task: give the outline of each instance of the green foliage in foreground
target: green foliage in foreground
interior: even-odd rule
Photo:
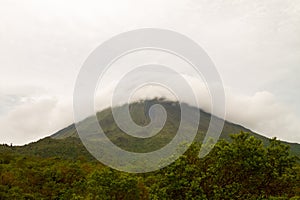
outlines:
[[[172,164],[162,170],[145,174],[130,174],[110,169],[98,163],[83,159],[78,160],[22,155],[13,150],[8,146],[1,146],[0,157],[0,199],[127,199],[131,200],[136,199],[290,199],[300,199],[300,186],[299,181],[300,169],[296,162],[296,157],[289,155],[289,147],[279,142],[275,139],[270,140],[270,144],[266,148],[261,141],[246,133],[242,133],[232,136],[231,142],[219,141],[209,155],[202,159],[198,158],[200,144],[193,144],[187,152]]]

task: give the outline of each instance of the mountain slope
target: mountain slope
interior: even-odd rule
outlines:
[[[97,113],[97,116],[99,123],[107,136],[114,144],[126,150],[136,152],[149,152],[160,148],[170,142],[176,133],[180,122],[180,107],[178,103],[159,99],[152,99],[133,103],[129,105],[131,117],[132,117],[133,121],[139,125],[144,126],[149,123],[148,111],[152,104],[158,103],[164,107],[167,112],[168,117],[164,127],[159,133],[152,137],[143,139],[130,136],[123,132],[116,124],[113,117],[111,108],[109,108]],[[242,126],[226,121],[225,121],[223,130],[219,139],[224,139],[228,140],[230,139],[229,135],[241,132],[248,132],[265,143],[263,144],[268,144],[269,140],[268,138],[258,134]],[[196,140],[201,142],[205,135],[211,118],[210,114],[200,109],[185,104],[191,112],[200,112],[200,121]],[[78,135],[74,123],[52,135],[51,138],[55,139],[78,138]],[[300,156],[300,145],[296,143],[292,143],[282,142],[291,146],[291,152],[295,155]],[[84,124],[94,123],[88,118],[84,120]],[[94,132],[94,130],[89,130],[89,125],[85,128],[87,132]]]

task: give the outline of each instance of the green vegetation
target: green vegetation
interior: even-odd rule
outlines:
[[[205,157],[200,159],[198,156],[200,147],[211,118],[210,114],[200,110],[201,117],[195,142],[186,153],[170,165],[158,171],[144,174],[132,174],[116,171],[103,165],[93,158],[83,145],[79,139],[74,123],[51,136],[23,146],[16,146],[0,145],[0,199],[108,199],[192,199],[300,199],[300,145],[291,143],[281,142],[275,139],[269,139],[253,132],[243,127],[226,121],[220,139],[211,152]],[[178,103],[159,99],[154,99],[134,103],[130,105],[130,112],[133,120],[138,124],[143,126],[149,123],[148,109],[153,104],[158,103],[165,107],[168,116],[164,128],[157,134],[151,138],[139,139],[130,136],[121,131],[115,123],[111,109],[106,109],[97,114],[98,121],[106,134],[113,143],[126,150],[136,152],[149,152],[157,149],[167,144],[174,137],[180,121],[180,107]],[[83,121],[86,131],[91,135],[97,132],[90,128],[91,123],[96,123],[88,118]],[[198,112],[199,109],[185,104],[191,112]],[[230,133],[240,133],[234,135]]]
[[[69,138],[58,140],[47,138],[35,143],[21,147],[17,147],[5,145],[0,145],[0,199],[130,199],[254,199],[300,199],[300,167],[297,163],[296,157],[290,154],[288,146],[274,139],[269,140],[267,145],[250,134],[243,133],[232,135],[230,141],[222,140],[218,142],[213,150],[203,159],[198,158],[200,144],[196,143],[191,146],[188,151],[172,164],[158,171],[145,174],[130,174],[110,169],[91,158],[80,143],[78,138]]]
[[[114,120],[112,113],[111,108],[108,108],[96,114],[97,115],[99,123],[109,139],[115,144],[123,149],[134,152],[151,152],[164,146],[173,138],[177,131],[180,120],[181,112],[180,105],[176,102],[169,101],[162,99],[154,99],[131,103],[129,106],[132,119],[139,125],[144,126],[150,122],[147,113],[151,105],[158,103],[164,107],[167,113],[167,120],[162,130],[153,137],[144,139],[132,137],[120,130]],[[230,134],[234,133],[238,133],[241,131],[248,132],[263,142],[265,146],[270,142],[268,138],[253,132],[245,127],[226,121],[225,122],[220,138],[223,139],[230,140]],[[208,128],[210,120],[212,116],[208,113],[198,108],[184,104],[182,105],[188,107],[189,112],[200,112],[201,115],[196,140],[201,143]],[[73,124],[59,131],[50,137],[57,139],[74,138],[78,138],[77,132],[74,124]],[[285,144],[289,145],[293,155],[300,156],[300,144],[292,143],[282,142]],[[89,133],[98,132],[90,129],[90,123],[94,123],[88,118],[83,121],[86,126],[85,130]]]

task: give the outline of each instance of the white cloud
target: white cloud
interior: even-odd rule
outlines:
[[[21,103],[15,106],[3,115],[0,115],[1,139],[1,143],[9,143],[18,144],[18,145],[30,142],[49,135],[73,122],[72,113],[70,102],[67,104],[59,101],[56,97],[42,96],[37,97],[24,97]]]
[[[273,94],[267,91],[263,91],[257,92],[253,95],[250,96],[246,95],[239,95],[234,93],[227,89],[227,116],[226,118],[230,121],[241,124],[257,132],[269,137],[276,137],[283,140],[290,141],[300,141],[300,137],[299,130],[300,130],[299,117],[295,114],[293,110],[286,105],[278,101]]]

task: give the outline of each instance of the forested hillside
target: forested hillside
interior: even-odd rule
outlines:
[[[270,140],[267,146],[260,140],[246,133],[232,135],[230,141],[220,140],[210,154],[204,158],[198,158],[200,143],[194,143],[185,154],[172,164],[161,170],[144,174],[130,174],[111,169],[92,159],[76,139],[72,138],[57,140],[47,138],[42,141],[43,148],[26,146],[20,151],[21,147],[17,147],[5,145],[0,145],[0,199],[126,199],[130,200],[135,199],[291,199],[300,199],[300,167],[297,163],[297,158],[289,153],[289,147],[274,139]]]
[[[181,109],[179,103],[162,99],[153,99],[130,103],[129,107],[131,116],[134,122],[141,126],[147,125],[150,121],[148,113],[149,113],[149,108],[154,104],[160,104],[165,108],[167,115],[167,120],[162,130],[154,136],[149,138],[144,139],[132,137],[121,130],[115,122],[112,112],[112,108],[105,109],[97,113],[98,121],[108,138],[115,144],[125,150],[137,152],[150,152],[156,149],[158,149],[170,142],[176,133],[181,119]],[[223,139],[230,140],[230,134],[240,133],[240,131],[249,132],[250,134],[263,141],[263,143],[267,146],[269,138],[256,133],[240,125],[225,121],[220,138]],[[187,104],[183,104],[191,113],[196,112],[200,112],[200,118],[197,135],[195,140],[201,143],[209,126],[210,121],[213,116],[210,114],[200,109]],[[68,137],[79,138],[74,124],[72,124],[67,127],[50,136],[53,138],[58,139],[70,138]],[[296,143],[289,143],[282,141],[284,143],[290,146],[293,155],[300,156],[300,145]],[[91,130],[89,124],[94,123],[89,117],[82,122],[87,125],[85,129],[86,132],[95,132],[97,135],[97,130]],[[127,105],[123,105],[119,108],[115,108],[116,110]]]
[[[86,149],[79,138],[74,123],[51,136],[23,146],[10,146],[5,144],[0,146],[0,199],[140,199],[288,199],[300,199],[300,170],[299,159],[300,145],[283,142],[273,139],[269,139],[239,125],[225,121],[223,130],[220,139],[211,152],[205,157],[200,159],[198,156],[202,141],[212,116],[204,111],[186,104],[190,112],[201,112],[201,117],[195,142],[184,155],[170,165],[158,171],[142,174],[131,174],[114,170],[103,165],[94,158]],[[97,113],[99,123],[111,141],[116,145],[128,151],[141,152],[149,152],[162,147],[172,140],[180,122],[180,107],[178,103],[159,99],[154,99],[133,103],[129,106],[132,119],[138,124],[144,126],[149,123],[148,109],[155,103],[159,103],[165,108],[168,115],[167,120],[162,130],[154,136],[146,139],[134,138],[121,131],[115,123],[111,109],[109,108]],[[86,126],[86,132],[93,133],[90,126]],[[88,125],[91,123],[88,118],[83,121]]]

